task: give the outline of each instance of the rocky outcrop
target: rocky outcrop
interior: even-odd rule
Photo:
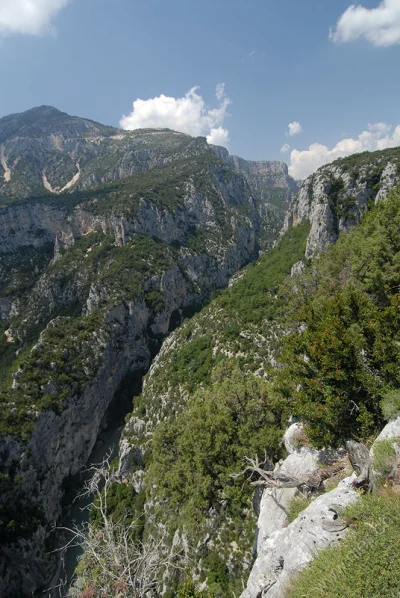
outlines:
[[[264,201],[269,202],[277,206],[281,211],[283,219],[284,214],[288,207],[291,200],[298,189],[298,185],[288,173],[288,166],[283,161],[249,161],[234,155],[230,155],[228,151],[224,147],[216,146],[211,146],[216,155],[227,163],[234,169],[244,175],[254,196]]]
[[[311,561],[319,551],[336,544],[346,532],[347,524],[340,519],[340,511],[360,496],[352,485],[353,477],[341,481],[336,489],[321,495],[317,491],[313,494],[305,490],[312,499],[311,504],[305,508],[293,522],[288,525],[288,509],[292,500],[302,495],[301,486],[282,488],[265,488],[262,494],[258,517],[256,541],[256,558],[248,580],[246,590],[242,593],[241,598],[280,598],[285,595],[285,591],[295,575]],[[274,475],[280,479],[299,480],[321,474],[322,468],[339,459],[340,455],[324,450],[320,451],[304,447],[298,448],[299,441],[303,439],[304,431],[301,423],[294,423],[286,430],[283,441],[289,454],[287,458],[276,465]]]
[[[267,532],[263,537],[263,541],[259,543],[257,558],[253,566],[248,582],[246,590],[242,593],[241,598],[280,598],[284,595],[295,575],[301,571],[314,557],[320,551],[337,544],[347,531],[347,523],[340,520],[340,511],[350,504],[356,501],[359,496],[347,479],[341,482],[337,488],[316,498],[290,525],[284,528],[285,520],[282,515],[277,521],[278,530],[268,526],[268,522],[276,515],[276,503],[274,502],[271,510],[269,501],[264,501],[262,513],[259,520],[260,528],[267,520]],[[282,498],[277,496],[277,501]]]
[[[322,167],[303,182],[297,195],[291,205],[285,220],[284,231],[304,220],[310,220],[311,227],[306,250],[306,257],[311,258],[317,255],[329,245],[337,240],[340,231],[346,230],[360,223],[364,214],[370,205],[386,198],[390,190],[400,182],[400,150],[396,149],[378,152],[361,154],[357,156],[339,160]]]

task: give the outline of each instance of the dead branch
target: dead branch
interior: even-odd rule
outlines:
[[[295,488],[303,486],[307,487],[311,489],[319,487],[324,480],[328,478],[330,474],[324,471],[318,471],[312,474],[298,478],[276,474],[272,471],[267,471],[263,469],[263,464],[260,464],[257,455],[255,459],[250,459],[248,456],[244,459],[248,464],[242,471],[237,474],[233,474],[231,477],[235,479],[239,477],[247,475],[251,485],[256,486],[270,487],[276,489],[291,488]],[[258,479],[253,480],[254,475],[258,476]]]
[[[160,572],[167,572],[172,568],[182,568],[182,554],[178,549],[170,550],[164,530],[158,528],[156,536],[149,534],[143,542],[136,539],[134,532],[139,523],[138,521],[127,522],[125,517],[116,521],[109,512],[108,499],[112,484],[121,483],[119,476],[110,468],[110,458],[109,454],[101,464],[88,468],[92,475],[85,485],[80,497],[90,497],[94,499],[90,507],[97,510],[100,516],[96,523],[88,523],[83,527],[76,526],[72,529],[64,527],[59,529],[72,535],[71,539],[59,550],[64,551],[73,546],[80,546],[83,550],[80,566],[80,576],[84,586],[94,586],[97,595],[112,596],[128,596],[134,598],[156,598],[159,594]],[[73,586],[70,592],[71,597],[81,595],[82,587]]]

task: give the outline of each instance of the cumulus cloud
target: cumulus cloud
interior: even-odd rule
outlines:
[[[0,0],[0,34],[9,35],[14,33],[40,36],[52,31],[52,21],[56,14],[68,4],[72,0]]]
[[[290,150],[291,146],[287,143],[285,143],[281,148],[281,153],[286,153]]]
[[[382,0],[378,6],[370,9],[358,4],[353,4],[342,14],[337,23],[335,30],[330,32],[330,38],[336,42],[348,42],[363,38],[367,40],[377,47],[389,46],[400,43],[400,0]]]
[[[303,132],[303,129],[300,123],[296,121],[289,123],[288,127],[288,131],[287,135],[291,137],[301,133]]]
[[[227,111],[231,101],[226,95],[224,84],[220,83],[216,88],[216,96],[218,104],[215,108],[209,108],[202,97],[198,92],[199,88],[195,86],[187,92],[184,97],[176,98],[163,95],[146,100],[137,99],[133,103],[133,111],[127,116],[123,116],[119,124],[123,129],[132,130],[142,128],[169,128],[195,136],[206,136],[209,143],[227,146],[229,139],[229,131],[222,126],[227,115]]]
[[[376,123],[374,124],[369,124],[367,129],[362,132],[357,138],[348,138],[340,140],[331,150],[325,145],[319,143],[315,143],[309,146],[308,150],[300,151],[294,149],[291,153],[291,164],[288,171],[295,180],[303,180],[321,166],[338,158],[365,151],[372,151],[395,147],[400,145],[400,125],[395,128],[385,123]]]

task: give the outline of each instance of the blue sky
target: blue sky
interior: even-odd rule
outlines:
[[[166,126],[176,123],[185,131],[207,135],[214,129],[212,140],[228,143],[230,151],[249,159],[283,159],[292,165],[293,175],[300,179],[321,162],[362,149],[374,149],[400,143],[400,85],[400,0],[363,0],[357,10],[351,8],[351,0],[118,0],[32,0],[36,13],[27,16],[24,0],[0,0],[0,116],[43,104],[53,105],[67,112],[117,126],[124,114],[131,117],[122,122],[128,127],[163,124],[167,114]],[[171,99],[137,105],[133,115],[134,100],[159,98],[163,94]],[[195,86],[201,87],[180,103],[172,100],[182,98]],[[288,136],[288,123],[300,123],[291,128],[302,131]],[[286,144],[291,147],[284,154],[280,149]],[[336,146],[343,138],[350,143]],[[176,111],[182,111],[175,122]]]

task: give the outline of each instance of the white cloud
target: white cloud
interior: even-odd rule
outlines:
[[[290,150],[291,146],[287,143],[285,143],[281,148],[281,153],[286,153]]]
[[[229,143],[229,131],[221,127],[211,129],[210,133],[207,137],[207,142],[210,144],[228,147]]]
[[[68,4],[72,0],[0,0],[0,34],[8,35],[12,33],[34,35],[39,36],[51,32],[52,28],[51,22],[58,12]]]
[[[199,88],[194,87],[188,91],[184,97],[176,98],[163,95],[146,100],[137,99],[133,103],[133,110],[130,115],[122,117],[120,124],[123,129],[132,130],[140,128],[169,128],[195,136],[206,136],[209,143],[227,146],[229,138],[229,131],[222,126],[226,116],[228,107],[231,101],[226,95],[224,84],[220,83],[216,88],[216,96],[218,103],[216,108],[207,107],[203,98],[198,92]]]
[[[288,131],[287,135],[291,137],[295,135],[299,134],[303,132],[303,129],[300,123],[296,121],[289,123],[288,127],[289,131]]]
[[[400,125],[395,128],[384,123],[370,124],[356,139],[350,138],[340,140],[331,150],[327,146],[319,143],[315,143],[309,146],[308,150],[303,151],[299,151],[295,149],[291,152],[291,164],[288,171],[295,180],[303,180],[324,164],[334,161],[338,158],[365,151],[372,151],[399,146],[400,144]]]
[[[389,46],[400,43],[400,0],[382,0],[376,8],[368,9],[361,5],[357,4],[353,4],[342,14],[337,23],[336,30],[330,32],[330,38],[336,42],[348,42],[364,38],[376,46]]]

